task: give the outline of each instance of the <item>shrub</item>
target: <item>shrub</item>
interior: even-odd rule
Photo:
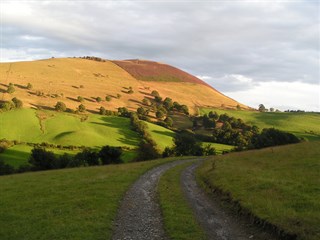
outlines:
[[[97,97],[96,100],[99,104],[102,100],[102,98],[101,97]]]
[[[30,90],[33,88],[33,85],[30,83],[28,83],[26,87],[29,91]]]
[[[172,127],[173,123],[173,121],[171,117],[165,117],[167,118],[163,121],[167,124],[168,127]]]
[[[15,89],[13,84],[11,83],[9,83],[9,85],[7,89],[7,93],[11,94],[16,91],[15,90]]]
[[[159,91],[153,90],[151,93],[152,96],[157,97],[155,96],[159,97],[160,96],[158,92]]]
[[[106,96],[105,99],[107,102],[111,101],[111,97],[110,96]]]
[[[75,163],[81,164],[80,166],[88,165],[91,166],[98,165],[100,164],[99,160],[99,156],[98,153],[92,150],[88,149],[84,149],[83,151],[75,155],[74,160],[75,158]]]
[[[99,110],[100,115],[106,115],[106,110],[102,105]]]
[[[14,173],[14,168],[10,165],[7,164],[2,161],[4,160],[0,160],[0,175],[5,175]]]
[[[55,108],[56,111],[61,111],[62,112],[66,111],[67,108],[66,107],[65,103],[64,103],[60,101],[56,103]]]
[[[81,104],[78,106],[78,111],[80,112],[84,112],[86,109],[85,105]]]
[[[117,96],[117,99],[119,99],[121,98],[121,94],[117,94],[116,98]]]
[[[77,98],[78,102],[84,102],[84,98],[82,96],[78,96]]]

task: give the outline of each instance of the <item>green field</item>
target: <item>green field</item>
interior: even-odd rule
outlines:
[[[81,122],[81,115],[76,115],[72,114],[30,109],[20,109],[12,111],[0,113],[0,139],[17,140],[21,142],[40,143],[44,142],[66,146],[71,145],[92,147],[94,148],[106,145],[127,147],[133,150],[125,150],[123,158],[126,163],[135,158],[137,154],[134,149],[138,146],[140,139],[139,135],[131,129],[129,118],[110,116],[105,116],[89,114],[87,120]],[[32,148],[25,145],[18,145],[6,150],[4,154],[0,154],[0,158],[16,167],[26,163]],[[171,146],[174,132],[155,124],[147,123],[152,137],[157,143],[161,151],[167,146]],[[58,154],[65,152],[75,154],[75,152],[62,151],[54,149],[48,149]]]
[[[266,128],[272,128],[272,127],[295,134],[296,136],[305,138],[311,141],[320,140],[320,113],[300,113],[278,112],[265,112],[263,113],[255,111],[247,111],[227,110],[204,108],[200,108],[200,114],[204,114],[211,111],[215,111],[219,114],[227,113],[227,114],[236,118],[240,118],[245,122],[257,126],[261,129]]]
[[[164,223],[165,229],[171,240],[187,240],[191,239],[196,240],[202,240],[206,239],[206,235],[198,223],[182,191],[180,177],[183,170],[194,162],[190,162],[176,167],[171,169],[162,176],[159,183],[159,197]]]
[[[58,170],[39,172],[35,172],[5,176],[0,176],[0,190],[1,194],[0,201],[0,239],[6,240],[27,239],[110,239],[112,232],[112,224],[121,200],[128,187],[142,174],[149,169],[163,163],[176,160],[172,158],[143,162],[126,164]]]
[[[202,146],[211,145],[211,147],[215,148],[215,149],[217,153],[218,154],[222,154],[224,150],[225,151],[230,151],[234,149],[234,146],[223,144],[216,143],[206,142],[201,143],[204,145]]]
[[[156,142],[161,151],[162,150],[164,150],[164,148],[168,146],[171,147],[173,144],[173,138],[175,135],[175,133],[174,132],[170,130],[165,128],[158,125],[147,122],[146,122],[148,126],[148,131],[149,131],[151,136]]]
[[[198,171],[198,176],[201,182],[209,184],[210,187],[218,188],[231,195],[234,200],[240,201],[241,206],[267,222],[273,223],[288,232],[298,234],[299,239],[304,239],[313,240],[320,239],[320,230],[319,226],[320,218],[320,187],[320,161],[320,142],[313,141],[297,144],[236,153],[215,157],[207,161]]]

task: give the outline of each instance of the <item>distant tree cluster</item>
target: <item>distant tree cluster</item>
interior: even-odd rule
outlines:
[[[86,59],[100,62],[105,62],[107,61],[99,57],[89,56],[84,56],[79,58]]]
[[[226,114],[222,114],[220,115],[215,112],[210,112],[202,117],[193,117],[193,126],[195,130],[201,126],[208,129],[212,129],[212,134],[208,136],[208,135],[195,134],[199,140],[207,142],[214,142],[236,146],[236,150],[240,150],[258,148],[299,142],[299,139],[292,134],[284,132],[279,130],[273,129],[263,129],[261,134],[257,126],[245,124],[242,119],[237,119]],[[217,126],[219,122],[220,127]]]

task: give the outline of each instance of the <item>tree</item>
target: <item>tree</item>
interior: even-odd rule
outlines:
[[[139,161],[143,161],[153,159],[159,158],[161,156],[158,151],[156,143],[150,139],[144,139],[140,142],[138,152],[138,159]]]
[[[98,103],[102,101],[101,97],[97,97],[96,100]]]
[[[123,152],[121,147],[113,147],[107,145],[103,147],[102,147],[99,153],[99,156],[101,160],[102,164],[107,165],[105,164],[120,163],[122,162],[121,158],[122,152]]]
[[[184,131],[184,132],[176,134],[174,138],[174,146],[175,152],[177,156],[188,155],[203,155],[203,150],[201,147],[201,145],[199,141],[198,143],[194,135],[191,133]]]
[[[171,117],[166,117],[164,121],[167,125],[167,126],[172,127],[173,123],[173,121]]]
[[[40,148],[36,147],[32,149],[31,154],[29,158],[29,162],[33,167],[36,170],[44,170],[53,169],[57,168],[56,164],[56,158],[53,152],[49,151],[47,151],[43,148]]]
[[[164,101],[163,102],[164,107],[169,111],[170,110],[173,108],[173,102],[171,98],[166,97]]]
[[[80,112],[84,112],[86,109],[85,105],[81,104],[78,106],[78,111]]]
[[[259,106],[258,110],[261,112],[265,112],[266,110],[265,106],[263,104],[259,104]]]
[[[146,98],[145,97],[142,101],[143,104],[147,106],[151,105],[150,104],[150,101]]]
[[[156,96],[160,97],[159,93],[157,92],[159,91],[153,90],[151,93],[152,96],[156,97]]]
[[[28,90],[31,90],[33,87],[31,83],[28,83],[26,87]]]
[[[91,166],[98,165],[100,164],[99,159],[99,154],[96,152],[90,149],[85,148],[82,152],[81,152],[75,155],[75,157],[74,157],[77,161],[78,162],[84,164],[82,165],[87,165]]]
[[[156,112],[156,116],[158,119],[162,119],[165,115],[165,113],[163,111],[159,110]]]
[[[274,112],[275,111],[274,108],[271,107],[270,110],[270,112]]]
[[[143,116],[147,116],[149,112],[148,109],[143,108],[145,107],[139,107],[137,110],[137,112],[138,114]]]
[[[11,83],[9,83],[9,85],[7,89],[7,93],[11,94],[16,91],[15,90],[15,89],[13,84]]]
[[[117,99],[120,99],[121,98],[121,94],[117,94]]]
[[[12,99],[13,104],[14,102],[15,108],[22,108],[23,104],[23,102],[19,99],[15,97],[13,98]]]
[[[84,102],[84,98],[80,96],[77,97],[78,102]]]
[[[66,107],[65,103],[64,103],[60,101],[58,101],[55,106],[55,110],[61,112],[62,112],[66,111],[67,108]]]
[[[111,101],[111,97],[110,96],[106,96],[105,99],[107,102]]]
[[[102,105],[99,110],[99,113],[102,115],[106,115],[106,110]]]
[[[121,117],[130,117],[130,113],[128,109],[125,107],[119,107],[118,110],[118,112]]]

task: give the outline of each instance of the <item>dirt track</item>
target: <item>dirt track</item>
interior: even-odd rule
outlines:
[[[160,209],[157,197],[157,186],[161,175],[171,168],[191,160],[183,160],[165,164],[155,168],[149,171],[139,178],[127,192],[120,207],[117,218],[114,224],[115,228],[112,240],[152,240],[169,239],[164,231]],[[186,168],[182,173],[181,178],[182,187],[186,197],[192,208],[198,221],[207,234],[209,240],[242,240],[246,239],[267,240],[273,240],[278,239],[271,235],[262,231],[243,219],[241,219],[235,214],[229,211],[225,211],[218,201],[208,197],[204,191],[197,186],[194,173],[195,170],[202,161],[199,161]]]

